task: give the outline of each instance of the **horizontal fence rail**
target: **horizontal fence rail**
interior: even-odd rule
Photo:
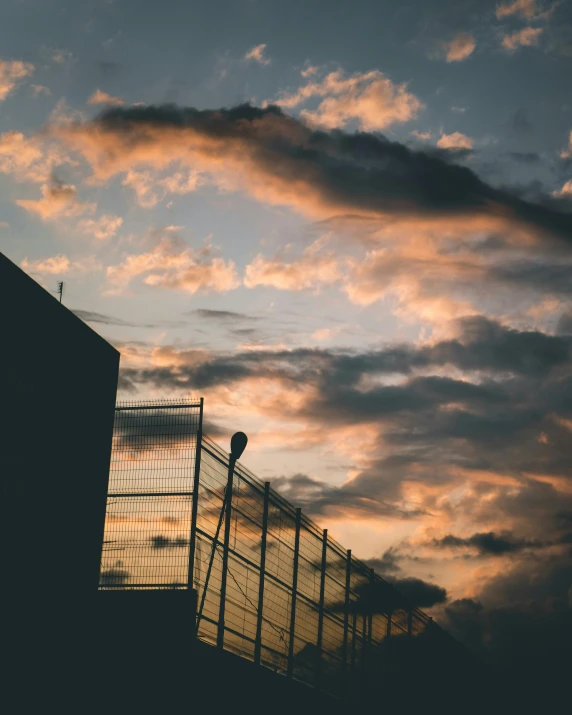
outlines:
[[[414,640],[419,643],[447,637],[428,616],[408,603],[396,590],[265,483],[240,464],[235,465],[229,481],[229,455],[202,433],[203,400],[153,403],[124,403],[117,405],[100,581],[100,589],[196,588],[198,594],[197,635],[201,640],[348,701],[369,677],[392,678],[391,669]]]

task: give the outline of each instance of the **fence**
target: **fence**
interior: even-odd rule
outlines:
[[[352,691],[368,672],[387,671],[389,647],[394,658],[400,651],[399,641],[410,643],[415,636],[434,636],[438,629],[426,615],[413,607],[392,587],[271,488],[238,463],[233,469],[232,490],[228,493],[229,455],[202,433],[203,400],[186,402],[121,404],[117,407],[100,583],[100,588],[196,588],[198,593],[197,634],[200,639],[339,697]]]

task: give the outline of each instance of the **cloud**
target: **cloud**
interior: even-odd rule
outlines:
[[[147,285],[184,291],[193,294],[200,291],[225,292],[236,288],[240,285],[233,260],[226,262],[221,258],[213,255],[212,247],[206,246],[198,250],[194,250],[178,238],[164,233],[158,240],[153,248],[147,253],[127,256],[122,263],[107,268],[107,275],[111,293],[118,293],[125,289],[131,281],[140,276],[144,276],[143,282]]]
[[[77,223],[78,230],[99,240],[107,240],[115,236],[123,223],[123,218],[109,214],[105,214],[96,219],[83,219]]]
[[[38,200],[17,200],[15,203],[29,212],[36,215],[45,221],[53,220],[58,218],[76,216],[88,212],[92,213],[95,209],[95,205],[91,203],[83,203],[77,200],[77,190],[75,186],[66,184],[53,177],[50,183],[44,184],[41,188],[42,194],[42,198]]]
[[[242,313],[224,310],[202,309],[195,309],[192,313],[205,320],[220,322],[234,322],[259,320],[256,317]]]
[[[572,197],[572,178],[564,184],[561,189],[552,193],[556,197],[563,198]]]
[[[31,274],[39,273],[37,274],[59,275],[68,274],[72,272],[85,272],[94,270],[98,270],[102,267],[92,258],[81,261],[72,261],[66,256],[61,254],[44,259],[39,259],[30,261],[27,257],[22,260],[20,265],[23,270]]]
[[[41,85],[31,84],[30,86],[33,92],[34,97],[37,97],[41,95],[49,96],[51,95],[51,91],[48,87]]]
[[[260,285],[271,286],[283,290],[295,290],[314,289],[319,286],[331,284],[337,281],[341,276],[338,258],[333,253],[321,251],[324,242],[320,239],[305,249],[300,258],[290,262],[285,261],[279,257],[268,259],[259,254],[252,262],[246,266],[244,282],[246,287],[253,288]]]
[[[455,132],[448,135],[443,133],[437,143],[438,148],[450,150],[472,150],[474,144],[474,140],[467,136],[459,132]]]
[[[252,48],[245,54],[244,59],[246,61],[252,60],[262,65],[270,65],[271,60],[265,56],[266,44],[260,44]]]
[[[446,602],[448,598],[446,589],[432,583],[426,582],[418,578],[411,577],[401,578],[396,578],[389,576],[385,576],[386,580],[390,583],[416,608],[429,608]]]
[[[10,61],[0,60],[0,101],[4,101],[22,79],[32,74],[35,68],[33,64],[20,61]]]
[[[396,123],[409,121],[417,116],[424,106],[420,100],[407,90],[407,84],[396,85],[377,70],[364,73],[356,73],[346,77],[341,69],[329,73],[320,80],[308,82],[292,94],[284,94],[275,102],[279,106],[290,109],[296,107],[314,97],[323,97],[316,110],[302,109],[301,115],[305,121],[330,129],[346,126],[350,122],[355,120],[360,128],[366,131],[383,130]]]
[[[416,130],[415,130],[410,133],[418,139],[423,141],[427,141],[432,140],[433,136],[431,132],[420,132]]]
[[[86,104],[93,105],[121,106],[126,103],[119,97],[115,97],[99,89],[97,89],[89,98]]]
[[[103,181],[113,175],[147,165],[161,170],[175,163],[190,166],[194,170],[207,173],[225,190],[245,190],[258,199],[274,205],[286,205],[317,218],[352,215],[364,218],[411,222],[413,216],[427,224],[454,219],[466,231],[469,220],[486,222],[489,232],[512,228],[543,236],[551,235],[569,241],[572,217],[555,208],[526,201],[508,191],[491,187],[469,169],[429,153],[413,150],[379,135],[316,131],[274,107],[262,109],[244,105],[228,110],[200,110],[170,106],[107,109],[94,120],[52,127],[52,131],[72,149],[80,151],[93,168],[95,180]]]
[[[0,135],[0,172],[7,174],[19,182],[45,183],[49,181],[55,168],[63,164],[72,162],[70,158],[63,148],[45,137],[26,138],[21,132],[7,132]]]
[[[456,62],[465,60],[472,54],[476,47],[476,43],[473,35],[468,32],[463,32],[458,34],[450,41],[442,44],[447,62]]]
[[[499,534],[493,532],[481,533],[477,533],[467,538],[462,538],[451,535],[447,535],[439,539],[434,539],[433,545],[443,548],[459,548],[468,547],[476,549],[480,556],[503,556],[507,554],[519,552],[526,549],[535,549],[543,546],[542,542],[515,537],[511,532],[506,531]]]
[[[496,12],[497,19],[503,19],[512,16],[519,16],[524,19],[531,20],[540,16],[540,11],[535,0],[515,0],[512,2],[504,3],[497,5]]]
[[[149,171],[137,171],[129,170],[122,183],[135,191],[138,203],[142,208],[152,208],[165,198],[169,193],[181,195],[195,191],[202,183],[200,173],[192,170],[183,172],[179,171],[162,178]]]
[[[504,36],[502,42],[502,46],[508,51],[513,52],[521,46],[529,47],[538,45],[539,40],[544,28],[536,28],[528,27]]]

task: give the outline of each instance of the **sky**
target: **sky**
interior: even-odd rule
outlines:
[[[223,446],[238,428],[250,435],[243,461],[387,578],[399,582],[452,633],[493,662],[512,665],[541,650],[561,660],[572,630],[572,81],[572,4],[570,0],[448,1],[346,0],[218,0],[185,2],[136,0],[5,0],[0,9],[0,248],[51,292],[64,280],[63,302],[121,351],[120,399],[149,399],[202,395],[210,432]]]

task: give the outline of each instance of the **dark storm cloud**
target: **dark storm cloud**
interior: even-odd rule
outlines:
[[[182,322],[168,321],[162,321],[158,323],[143,323],[126,321],[122,319],[92,311],[77,309],[72,309],[72,312],[82,320],[87,322],[124,327],[154,328],[159,327],[178,327],[186,324]]]
[[[231,386],[246,380],[265,378],[293,390],[309,390],[308,395],[296,408],[281,408],[281,418],[303,420],[323,428],[365,424],[383,426],[383,451],[372,453],[368,463],[351,482],[336,488],[301,474],[277,483],[287,497],[315,514],[325,514],[329,509],[357,511],[363,514],[393,514],[406,518],[425,511],[426,505],[409,505],[406,510],[399,502],[400,485],[422,469],[420,479],[427,483],[444,484],[453,478],[450,471],[458,468],[489,471],[519,477],[523,485],[518,497],[498,495],[497,503],[514,514],[529,512],[543,504],[542,518],[556,511],[558,494],[551,485],[530,481],[526,475],[537,474],[568,478],[572,473],[572,455],[567,420],[572,420],[572,378],[569,336],[546,335],[537,331],[517,331],[478,316],[461,320],[459,338],[424,346],[400,346],[362,353],[330,350],[252,351],[230,355],[215,354],[199,365],[124,371],[131,384],[149,383],[157,387],[206,389],[223,384]],[[476,374],[475,381],[417,373],[445,366]],[[398,373],[405,378],[398,384],[379,384],[375,377]]]
[[[446,589],[435,584],[411,577],[401,578],[386,577],[389,582],[414,606],[418,608],[430,608],[436,605],[445,603],[448,598]]]
[[[258,318],[242,313],[224,310],[202,309],[198,309],[190,312],[193,314],[203,319],[212,321],[233,322],[258,320]]]
[[[569,670],[572,657],[572,552],[535,560],[526,559],[518,568],[496,578],[484,589],[478,599],[463,599],[455,601],[446,606],[439,621],[449,632],[501,672],[518,694],[521,684],[530,681],[533,685],[525,690],[525,708],[531,707],[530,694],[535,692],[535,684],[541,684],[540,703],[554,711],[553,702],[561,708],[568,699]]]
[[[150,382],[159,387],[185,386],[199,389],[221,384],[229,384],[253,377],[315,383],[334,390],[341,397],[362,401],[355,409],[368,410],[368,401],[373,400],[379,412],[411,408],[433,401],[469,398],[502,399],[502,389],[496,383],[492,388],[440,377],[413,378],[406,386],[377,387],[365,392],[344,392],[344,388],[355,386],[364,376],[396,373],[409,376],[416,370],[449,366],[465,371],[478,371],[541,377],[569,363],[572,339],[565,335],[553,336],[536,331],[517,331],[480,315],[459,320],[460,337],[423,347],[402,345],[364,353],[304,348],[272,352],[252,350],[234,354],[216,354],[199,365],[177,367],[176,372],[167,367],[124,371],[125,379],[135,382]]]
[[[477,533],[467,538],[462,538],[451,535],[447,535],[432,542],[434,546],[452,548],[467,547],[471,547],[476,549],[480,555],[487,556],[502,556],[508,554],[519,552],[526,549],[536,549],[544,546],[543,542],[535,540],[524,539],[515,537],[512,533],[506,531],[498,534],[493,532]]]
[[[294,187],[302,181],[309,183],[323,205],[339,209],[403,216],[441,217],[455,215],[499,217],[530,226],[570,242],[572,234],[572,216],[542,205],[521,199],[508,191],[495,188],[483,181],[470,169],[420,151],[412,150],[379,134],[312,130],[297,119],[287,116],[276,106],[260,108],[249,105],[240,105],[231,109],[200,110],[169,105],[142,107],[108,108],[90,123],[72,125],[61,130],[61,134],[76,138],[93,131],[112,137],[129,152],[150,141],[160,142],[160,131],[169,131],[169,142],[180,130],[183,149],[187,131],[212,143],[211,151],[223,159],[226,152],[244,152],[260,174]],[[302,202],[307,199],[305,192],[295,199]],[[149,138],[148,131],[155,132],[154,138]],[[524,125],[522,116],[517,123]]]
[[[296,506],[302,508],[308,515],[313,517],[340,512],[347,514],[358,514],[363,517],[373,517],[381,515],[409,518],[419,516],[419,511],[402,509],[384,501],[372,494],[367,494],[362,490],[353,488],[351,484],[335,487],[327,483],[303,474],[296,474],[289,477],[279,477],[272,480],[272,486],[285,498]]]

